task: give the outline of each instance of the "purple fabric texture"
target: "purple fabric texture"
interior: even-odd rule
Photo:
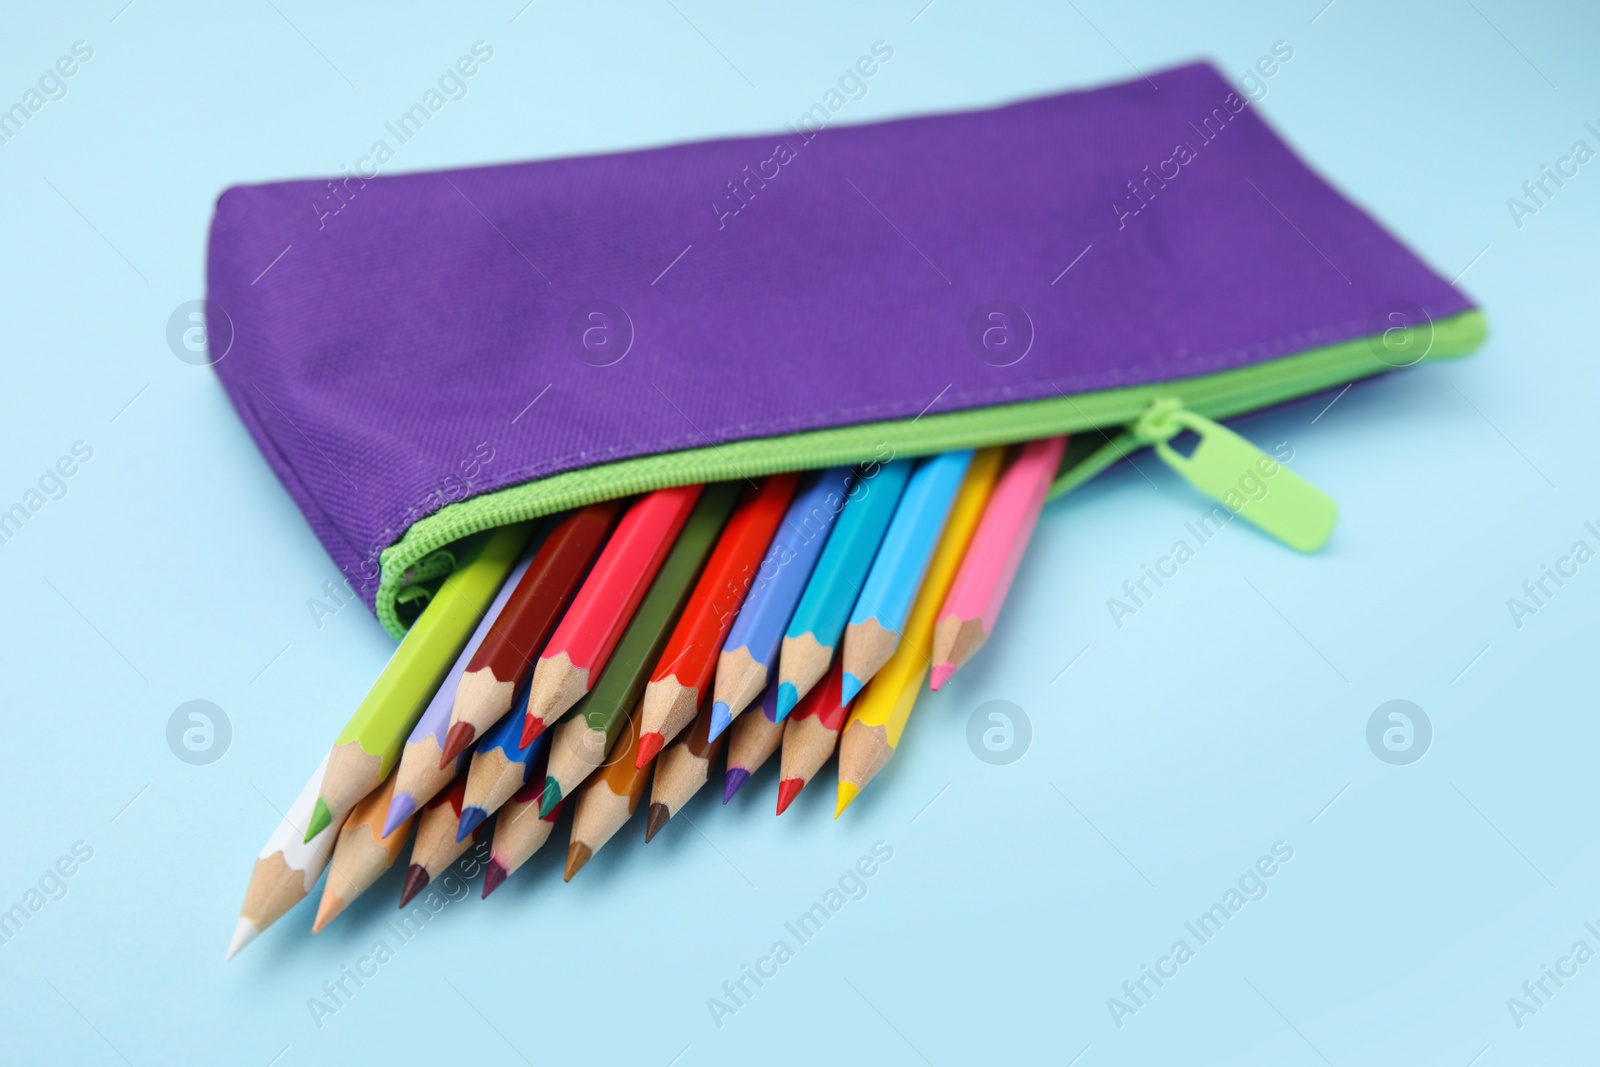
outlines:
[[[448,172],[232,187],[219,198],[210,236],[208,282],[216,370],[250,431],[330,553],[371,605],[378,577],[371,561],[412,522],[452,500],[607,461],[737,440],[1019,401],[1205,374],[1374,333],[1381,305],[1403,299],[1437,319],[1471,308],[1469,301],[1298,160],[1210,65],[1189,65],[1118,85],[981,111]],[[978,339],[996,300],[1014,318],[1013,348],[985,349]]]

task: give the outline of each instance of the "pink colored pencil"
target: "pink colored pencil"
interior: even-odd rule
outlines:
[[[931,689],[938,690],[989,639],[1062,459],[1068,438],[1063,436],[1036,441],[1023,446],[1013,463],[1002,474],[986,508],[935,624]]]
[[[622,518],[550,639],[534,669],[521,743],[525,747],[580,700],[593,685],[699,498],[701,485],[656,490],[636,501]]]

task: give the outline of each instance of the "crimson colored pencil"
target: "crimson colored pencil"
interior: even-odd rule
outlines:
[[[616,500],[587,506],[566,516],[547,535],[512,594],[468,664],[456,691],[440,763],[441,769],[473,743],[477,737],[510,711],[517,687],[523,682],[590,562],[598,552],[622,504]]]
[[[724,529],[652,673],[643,698],[639,766],[643,766],[692,721],[712,681],[721,647],[760,569],[762,558],[772,541],[797,486],[799,474],[782,474],[769,477],[757,488],[748,489]]]
[[[623,517],[555,631],[535,666],[522,743],[526,746],[590,690],[701,494],[701,485],[658,490],[635,502]]]

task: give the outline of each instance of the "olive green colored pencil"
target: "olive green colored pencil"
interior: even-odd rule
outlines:
[[[629,713],[638,702],[698,576],[740,496],[741,486],[735,482],[707,486],[645,595],[595,685],[557,727],[553,737],[540,814],[545,817],[585,778],[605,761]]]

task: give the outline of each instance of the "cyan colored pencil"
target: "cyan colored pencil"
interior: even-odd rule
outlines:
[[[853,610],[843,640],[842,703],[848,703],[893,654],[956,494],[975,453],[971,450],[959,450],[921,460],[908,481]]]
[[[886,464],[869,466],[852,486],[845,507],[807,585],[783,638],[779,669],[778,720],[783,721],[798,702],[826,673],[860,590],[911,473],[911,460],[894,460]]]
[[[716,737],[767,688],[775,676],[782,637],[845,502],[854,476],[850,467],[837,467],[815,474],[802,483],[761,563],[758,575],[723,644],[716,669],[711,737]]]

